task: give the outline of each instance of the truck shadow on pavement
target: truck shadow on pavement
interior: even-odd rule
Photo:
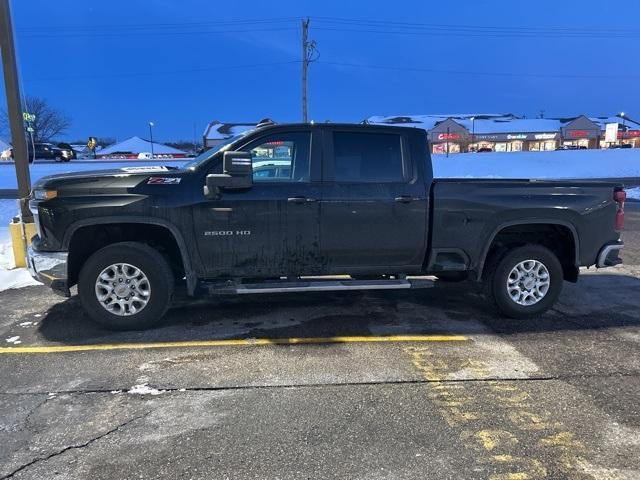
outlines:
[[[46,295],[47,304],[51,304],[38,327],[38,334],[46,341],[66,344],[203,340],[238,338],[283,338],[390,335],[499,333],[505,335],[533,332],[600,329],[640,325],[640,278],[624,275],[599,274],[582,276],[578,284],[566,284],[557,306],[541,317],[531,320],[515,320],[501,317],[487,304],[475,285],[466,283],[439,285],[427,290],[352,292],[262,295],[200,300],[191,305],[182,304],[172,308],[157,327],[146,331],[111,332],[93,324],[81,307],[77,297],[55,302],[59,297]]]

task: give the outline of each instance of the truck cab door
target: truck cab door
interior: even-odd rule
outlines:
[[[418,156],[411,148],[409,135],[388,129],[367,128],[327,128],[323,169],[323,194],[321,204],[321,253],[326,259],[332,273],[403,273],[419,270],[424,260],[427,242],[428,202],[428,191],[424,177],[424,166],[420,164]]]
[[[252,153],[253,185],[250,189],[238,191],[222,191],[218,199],[205,200],[194,208],[194,224],[204,271],[207,277],[268,277],[291,276],[317,273],[319,269],[319,200],[321,191],[319,182],[314,182],[313,173],[314,164],[319,166],[320,145],[309,128],[283,131],[252,138],[237,150]]]

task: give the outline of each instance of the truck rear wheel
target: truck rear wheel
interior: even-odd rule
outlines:
[[[485,281],[486,292],[489,299],[493,301],[500,312],[509,317],[520,319],[531,318],[540,315],[553,306],[562,289],[563,275],[561,264],[553,252],[541,245],[527,245],[509,250],[504,256],[491,266]]]
[[[131,330],[148,328],[159,322],[170,306],[174,285],[173,274],[167,262],[158,251],[144,244],[135,242],[121,242],[103,248],[93,254],[85,263],[81,270],[78,281],[78,291],[81,303],[88,314],[97,323],[109,329],[118,330]]]

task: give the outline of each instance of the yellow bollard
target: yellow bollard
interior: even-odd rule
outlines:
[[[9,225],[15,265],[16,267],[23,268],[27,266],[26,261],[26,249],[31,243],[31,239],[36,233],[36,228],[34,223],[24,223],[21,221],[13,222]]]

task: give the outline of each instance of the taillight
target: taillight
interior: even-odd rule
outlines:
[[[617,205],[616,217],[615,222],[615,231],[621,231],[624,226],[624,204],[626,200],[626,192],[622,189],[614,191],[614,199]]]

